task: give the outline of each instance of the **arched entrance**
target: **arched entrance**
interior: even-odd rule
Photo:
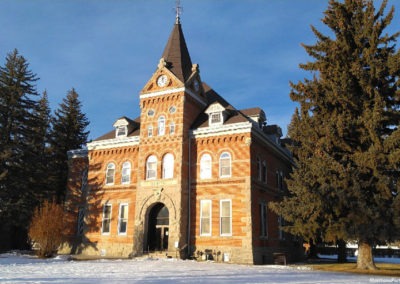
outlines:
[[[168,249],[169,224],[169,212],[166,206],[162,203],[156,203],[151,209],[148,216],[148,226],[147,243],[149,251],[163,251]]]

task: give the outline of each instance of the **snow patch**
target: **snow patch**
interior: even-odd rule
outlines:
[[[307,267],[296,265],[291,266],[273,265],[245,265],[209,262],[199,262],[192,260],[180,260],[168,258],[163,259],[149,258],[138,258],[123,260],[112,260],[108,259],[81,261],[70,261],[68,256],[59,256],[49,259],[41,259],[28,254],[12,253],[0,254],[0,283],[93,283],[165,283],[169,284],[176,283],[293,283],[297,284],[304,283],[370,283],[371,276],[314,271]],[[380,279],[389,280],[393,278],[380,277]]]

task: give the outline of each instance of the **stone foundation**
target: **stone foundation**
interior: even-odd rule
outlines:
[[[78,254],[90,256],[107,257],[117,257],[126,258],[132,256],[132,244],[121,244],[117,243],[111,244],[112,243],[106,244],[108,243],[101,244],[96,247],[90,246],[86,246],[83,244],[77,245],[79,246],[74,246],[69,243],[64,243],[61,247],[58,252],[60,254]]]

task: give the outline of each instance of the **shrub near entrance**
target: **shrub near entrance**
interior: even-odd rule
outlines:
[[[53,256],[57,251],[63,240],[62,236],[62,232],[64,228],[63,221],[63,207],[54,201],[48,201],[46,200],[39,206],[35,209],[30,226],[29,231],[29,238],[31,239],[32,243],[38,246],[38,256],[44,258]]]

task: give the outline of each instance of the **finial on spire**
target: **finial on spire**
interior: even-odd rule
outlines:
[[[176,8],[175,6],[176,14],[176,24],[180,24],[180,15],[182,14],[182,10],[183,10],[181,5],[180,4],[180,0],[176,0]]]

